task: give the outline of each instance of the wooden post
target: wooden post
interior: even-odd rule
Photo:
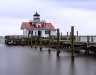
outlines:
[[[94,42],[93,36],[91,36],[91,42]]]
[[[88,50],[90,38],[91,37],[87,36],[87,46],[85,47],[87,47],[85,51],[85,54],[88,55],[89,55],[89,50]]]
[[[60,40],[59,42],[60,37],[60,33],[58,28],[57,31],[57,56],[59,57],[60,50],[59,48],[59,44]]]
[[[25,47],[25,37],[23,35],[23,43]]]
[[[67,38],[66,38],[68,42],[68,31],[67,33]]]
[[[51,31],[49,31],[49,48],[48,52],[50,53],[50,49],[51,39]]]
[[[17,43],[19,46],[19,35],[17,38]]]
[[[42,51],[42,32],[40,32],[40,51]]]
[[[62,31],[61,33],[61,41],[62,39]]]
[[[87,46],[89,46],[90,38],[91,37],[87,36]]]
[[[81,36],[79,36],[79,41],[81,41]]]
[[[29,47],[30,36],[29,38],[30,33],[28,33],[28,45]]]
[[[74,26],[71,26],[71,51],[72,53],[71,60],[74,61]]]
[[[24,47],[25,44],[24,35],[22,38],[22,44]]]
[[[78,43],[78,32],[77,30],[77,35],[76,40]]]
[[[32,46],[32,31],[30,32],[31,34],[31,48]]]
[[[36,41],[36,31],[35,34],[35,48],[37,48]]]
[[[71,31],[70,33],[70,42],[71,40]]]

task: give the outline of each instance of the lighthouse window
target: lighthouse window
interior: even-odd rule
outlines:
[[[30,34],[32,33],[33,35],[33,31],[29,31],[29,35]]]
[[[47,30],[46,29],[45,34],[49,34],[49,30]]]
[[[30,32],[33,34],[33,31]]]

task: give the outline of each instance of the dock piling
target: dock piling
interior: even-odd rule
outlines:
[[[17,38],[17,43],[19,46],[19,35]]]
[[[59,44],[60,40],[60,33],[58,28],[57,31],[57,55],[59,58],[60,48],[59,50],[59,46],[60,42]]]
[[[81,41],[81,36],[79,36],[78,41]]]
[[[87,36],[87,49],[85,50],[85,54],[88,55],[89,55],[89,50],[88,50],[90,39],[90,38],[91,37]]]
[[[62,39],[62,31],[61,33],[61,41]]]
[[[78,43],[78,32],[77,30],[77,35],[76,40]]]
[[[42,32],[40,32],[40,51],[42,51]]]
[[[36,31],[35,34],[35,50],[37,48],[36,39]]]
[[[93,36],[91,36],[91,42],[94,42]]]
[[[32,38],[33,40],[32,35],[32,30],[31,33],[31,49],[32,47]]]
[[[24,47],[25,43],[25,40],[23,35],[22,40],[22,44]]]
[[[68,42],[68,31],[67,33],[67,37],[66,38]]]
[[[71,26],[71,51],[72,53],[71,60],[74,61],[74,26]]]
[[[50,53],[50,49],[51,39],[51,31],[49,31],[49,48],[48,52]]]
[[[29,47],[30,36],[29,38],[30,33],[28,33],[28,45]]]

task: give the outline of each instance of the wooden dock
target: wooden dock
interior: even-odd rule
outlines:
[[[88,55],[90,54],[90,52],[94,54],[95,56],[96,54],[96,42],[91,41],[93,42],[78,41],[74,41],[74,51],[76,52],[80,52],[81,50],[85,51],[85,54]],[[28,45],[28,42],[30,46],[31,44],[31,39],[27,39],[29,38],[26,36],[5,36],[5,44],[8,45],[20,45],[25,46],[23,45]],[[59,44],[59,48],[63,50],[69,50],[70,52],[71,48],[71,41],[69,40],[60,40]],[[50,45],[51,43],[50,47],[52,48],[56,48],[57,42],[56,37],[54,40],[54,38],[50,40]],[[40,45],[40,43],[38,37],[36,37],[32,36],[32,44],[35,45],[37,45],[35,44]],[[46,39],[42,38],[42,45],[43,45],[48,47],[49,39],[48,38]],[[36,41],[36,44],[35,43]]]

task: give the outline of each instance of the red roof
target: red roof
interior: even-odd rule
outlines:
[[[50,23],[45,23],[42,27],[38,27],[31,24],[29,23],[31,22],[22,22],[22,26],[21,29],[55,29],[53,25]]]

